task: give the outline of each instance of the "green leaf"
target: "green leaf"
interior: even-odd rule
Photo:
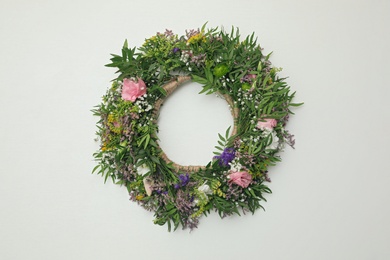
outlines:
[[[148,145],[150,140],[150,135],[148,135],[150,134],[146,135],[144,147],[145,150]]]
[[[214,147],[217,149],[223,151],[223,148],[216,146]]]
[[[196,82],[200,84],[204,85],[208,83],[208,80],[199,76],[198,76],[194,74],[192,76],[194,82]]]
[[[99,165],[95,166],[92,171],[92,174],[99,168],[101,167],[100,163]]]
[[[229,137],[229,133],[231,128],[231,126],[229,126],[225,133],[225,135],[226,141]]]
[[[153,156],[150,156],[151,160],[157,164],[161,164],[157,157]]]
[[[206,26],[208,22],[207,22],[202,26],[201,31],[202,32],[204,32]]]
[[[198,94],[201,94],[206,92],[210,90],[211,88],[211,86],[210,85],[207,85],[203,86],[202,92],[201,90]]]
[[[213,75],[209,69],[210,68],[205,68],[205,73],[207,80],[208,84],[212,85],[213,83]]]

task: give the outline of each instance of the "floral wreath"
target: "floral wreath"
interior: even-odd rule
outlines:
[[[274,165],[280,158],[277,154],[287,144],[293,147],[294,143],[293,136],[284,128],[291,113],[289,107],[301,105],[291,103],[295,93],[291,93],[283,78],[279,78],[277,74],[281,69],[272,66],[268,55],[264,55],[253,34],[240,41],[238,29],[233,29],[229,34],[215,27],[206,31],[204,26],[199,30],[188,30],[184,36],[179,36],[168,30],[151,37],[139,48],[129,48],[126,40],[121,55],[112,55],[111,62],[105,66],[118,68],[119,75],[103,97],[103,101],[91,111],[100,118],[97,133],[102,147],[93,155],[99,164],[92,170],[107,179],[111,178],[113,182],[127,187],[131,199],[155,214],[154,224],[168,225],[168,231],[179,226],[192,229],[197,227],[200,217],[209,213],[213,210],[217,211],[221,217],[248,212],[253,212],[262,207],[261,202],[266,200],[264,194],[272,192],[264,183],[270,181],[267,173],[268,166]],[[169,159],[159,146],[157,137],[159,108],[167,97],[178,87],[187,81],[197,82],[203,86],[201,93],[217,93],[225,98],[230,106],[234,121],[234,129],[227,129],[226,133],[219,134],[214,158],[205,166],[182,166]]]

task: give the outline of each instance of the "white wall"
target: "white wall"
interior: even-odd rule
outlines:
[[[224,0],[170,1],[89,1],[1,0],[0,8],[0,259],[271,259],[390,259],[390,211],[389,207],[390,185],[389,148],[390,117],[389,88],[390,2],[385,0],[291,1],[228,1]],[[94,165],[91,154],[99,147],[94,141],[95,121],[89,110],[99,102],[114,74],[114,70],[103,67],[110,59],[109,53],[118,53],[126,37],[132,46],[138,46],[148,37],[168,27],[181,35],[187,29],[200,27],[206,20],[210,26],[239,27],[243,36],[255,32],[266,52],[274,51],[272,58],[274,65],[285,68],[282,75],[289,76],[288,82],[297,93],[297,101],[304,101],[306,105],[295,110],[296,114],[290,121],[289,129],[297,138],[296,150],[288,149],[282,154],[283,162],[270,170],[272,195],[267,196],[266,212],[220,220],[216,213],[201,219],[200,228],[191,233],[180,230],[172,234],[152,223],[153,215],[128,200],[127,189],[104,183],[102,177],[89,174]]]

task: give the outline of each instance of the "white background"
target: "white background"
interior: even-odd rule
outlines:
[[[385,0],[291,1],[228,1],[224,0],[170,1],[44,1],[0,0],[0,259],[293,259],[390,259],[390,216],[389,117],[390,2]],[[259,211],[254,215],[221,219],[215,213],[201,220],[199,228],[193,232],[179,230],[174,233],[152,223],[153,214],[130,202],[125,188],[104,183],[100,176],[90,174],[95,164],[91,155],[99,146],[94,141],[95,121],[89,110],[99,102],[114,75],[114,70],[102,66],[109,62],[109,53],[118,53],[126,37],[131,46],[139,46],[147,38],[168,28],[181,35],[188,29],[201,27],[207,20],[209,26],[239,27],[243,37],[255,31],[266,53],[273,51],[272,60],[275,66],[284,68],[282,76],[289,76],[288,82],[297,93],[296,102],[304,101],[306,105],[297,109],[287,128],[297,137],[296,149],[287,149],[282,155],[283,162],[270,170],[272,195],[267,196],[266,211]],[[194,127],[188,127],[188,135],[195,134],[201,126],[198,116],[193,117]],[[229,118],[210,113],[210,117],[225,124]],[[172,99],[182,102],[185,94]]]

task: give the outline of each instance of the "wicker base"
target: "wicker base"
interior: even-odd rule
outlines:
[[[155,104],[154,109],[154,113],[156,120],[157,120],[161,106],[167,97],[171,95],[178,86],[182,85],[182,84],[191,80],[191,76],[179,76],[173,80],[163,86],[164,90],[168,93],[164,99],[159,99]],[[200,170],[205,169],[205,166],[194,166],[192,165],[188,166],[184,166],[176,163],[169,159],[167,155],[163,151],[160,146],[160,149],[162,152],[161,156],[167,163],[172,165],[176,172],[196,172]],[[225,94],[226,95],[222,95],[230,106],[232,115],[234,120],[234,126],[231,135],[237,134],[237,120],[239,113],[239,109],[234,107],[234,103],[230,96]]]

